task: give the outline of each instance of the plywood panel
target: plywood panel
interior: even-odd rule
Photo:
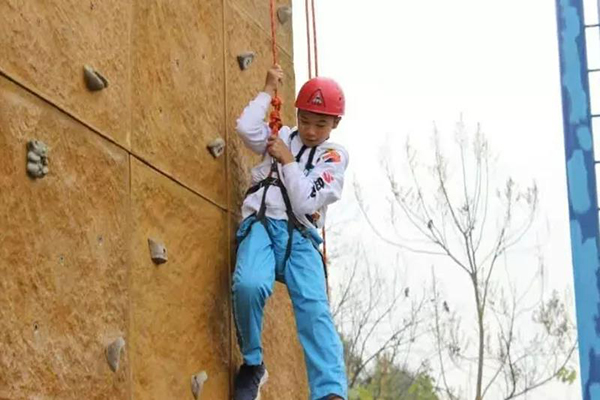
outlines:
[[[270,5],[269,1],[261,0],[232,0],[231,4],[240,10],[245,15],[242,19],[253,22],[259,25],[262,31],[270,37],[271,33],[270,10]],[[292,22],[291,18],[286,24],[281,24],[276,17],[276,21],[277,42],[281,49],[289,55],[293,55],[293,39]],[[292,6],[291,0],[276,0],[276,11],[281,6]],[[298,9],[294,11],[304,13],[304,8]],[[235,20],[234,23],[239,21]]]
[[[134,232],[131,239],[133,259],[132,284],[132,358],[134,399],[184,399],[190,396],[190,376],[201,370],[206,370],[209,377],[202,399],[227,400],[229,395],[230,329],[230,295],[227,256],[227,214],[221,210],[134,159],[132,163],[132,209]],[[148,237],[163,241],[168,250],[168,262],[157,267],[151,260],[147,242]]]
[[[30,1],[16,0],[4,0],[0,5],[0,70],[50,99],[54,103],[66,109],[112,138],[124,147],[129,147],[130,91],[129,37],[131,12],[131,2],[118,0],[89,1],[71,0]],[[87,63],[102,73],[109,82],[108,88],[99,92],[89,92],[85,86],[83,75],[83,67]]]
[[[192,1],[172,0],[137,0],[135,9],[133,35],[133,136],[132,140],[134,152],[156,167],[221,205],[226,206],[225,157],[214,159],[206,149],[207,144],[220,135],[224,138],[224,92],[222,2],[218,0]]]
[[[0,399],[127,399],[129,366],[126,351],[117,374],[110,371],[104,355],[104,346],[121,334],[127,341],[128,307],[128,201],[129,173],[128,154],[6,80],[0,77],[0,224],[0,378]],[[50,173],[44,178],[33,182],[25,173],[26,144],[29,139],[42,139],[50,148]]]

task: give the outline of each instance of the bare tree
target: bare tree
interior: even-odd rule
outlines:
[[[466,372],[465,365],[473,363],[475,370],[474,399],[482,400],[486,395],[504,393],[502,398],[511,399],[521,396],[557,378],[572,381],[573,373],[568,367],[576,345],[573,326],[563,304],[555,294],[545,303],[542,292],[530,305],[534,285],[542,281],[543,264],[530,279],[517,269],[509,270],[508,251],[523,239],[532,226],[538,207],[538,190],[535,183],[522,189],[510,177],[496,190],[492,190],[492,160],[487,139],[478,126],[472,138],[468,135],[464,124],[461,120],[457,125],[455,138],[456,150],[454,157],[448,157],[442,147],[438,130],[434,130],[432,151],[434,160],[429,167],[421,164],[416,150],[407,142],[405,149],[408,166],[408,182],[400,182],[390,161],[384,164],[390,187],[390,224],[385,229],[373,220],[360,187],[356,186],[356,194],[363,213],[376,234],[387,243],[412,252],[447,259],[466,280],[471,288],[476,328],[474,336],[450,308],[448,303],[440,298],[435,278],[433,288],[434,318],[430,328],[436,344],[442,393],[449,399],[462,398],[460,390],[447,382],[448,363],[453,369]],[[524,282],[531,282],[521,293],[518,286]],[[518,324],[528,317],[531,324]],[[408,227],[412,227],[413,235],[407,234]],[[519,325],[526,325],[528,329],[519,329]]]
[[[332,313],[342,335],[345,347],[345,356],[348,375],[349,388],[354,388],[368,375],[370,366],[385,355],[387,362],[407,367],[408,358],[416,338],[419,334],[425,318],[422,312],[425,304],[424,297],[400,284],[397,259],[394,268],[388,268],[384,276],[379,267],[368,260],[365,250],[359,245],[348,246],[343,252],[333,251],[329,259],[332,269],[343,271],[333,292],[332,305]]]

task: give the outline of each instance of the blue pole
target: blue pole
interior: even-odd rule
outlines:
[[[586,56],[585,27],[582,0],[556,0],[560,59],[565,148],[568,190],[571,240],[580,362],[580,374],[584,400],[600,400],[600,266],[598,250],[599,238],[598,212],[591,117],[587,61]]]

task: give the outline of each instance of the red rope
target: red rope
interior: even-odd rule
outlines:
[[[318,55],[317,50],[318,52],[317,41],[317,35],[315,11],[315,1],[311,0],[312,6],[312,13],[313,31],[314,53],[315,75],[315,76],[319,77],[318,62]]]
[[[278,95],[277,91],[276,89],[271,103],[273,109],[269,116],[269,126],[273,134],[278,135],[279,131],[282,126],[281,112],[281,108],[282,102]],[[270,0],[270,8],[271,30],[272,42],[273,64],[278,64],[278,56],[276,36],[276,27],[275,4],[275,0]]]
[[[278,55],[276,37],[276,30],[275,7],[275,0],[270,0],[270,10],[271,28],[272,44],[273,64],[277,64],[278,62]]]
[[[308,71],[309,79],[312,79],[313,75],[312,74],[312,69],[311,50],[310,29],[309,5],[309,0],[305,0],[305,8],[306,24],[307,42],[308,64]]]
[[[317,30],[316,24],[315,0],[310,0],[311,2],[313,36],[314,54],[314,64],[315,76],[319,77],[318,60]],[[307,30],[308,52],[309,56],[308,58],[309,68],[309,77],[312,78],[312,74],[310,42],[309,18],[308,3],[309,0],[306,0],[306,10]],[[323,247],[323,256],[325,264],[327,265],[327,250],[326,229],[324,224],[322,229]]]
[[[313,64],[311,56],[311,28],[310,19],[312,15],[312,32],[313,36],[312,45],[314,48],[314,66],[315,76],[319,77],[318,60],[318,55],[317,34],[316,21],[315,0],[309,0],[305,0],[306,29],[307,37],[308,68],[309,79],[313,79]],[[327,253],[326,232],[325,225],[322,229],[323,245],[323,256],[325,264],[327,265]],[[310,8],[309,5],[309,1],[310,1]]]

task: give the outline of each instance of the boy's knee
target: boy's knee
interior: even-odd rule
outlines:
[[[306,301],[298,307],[299,311],[300,311],[297,316],[301,322],[300,323],[299,330],[307,329],[311,331],[317,327],[320,329],[330,330],[334,326],[332,317],[328,305],[321,301]]]
[[[234,295],[241,300],[253,302],[254,301],[263,301],[271,295],[271,289],[268,284],[266,284],[257,280],[250,279],[242,280],[234,283],[233,288]]]

